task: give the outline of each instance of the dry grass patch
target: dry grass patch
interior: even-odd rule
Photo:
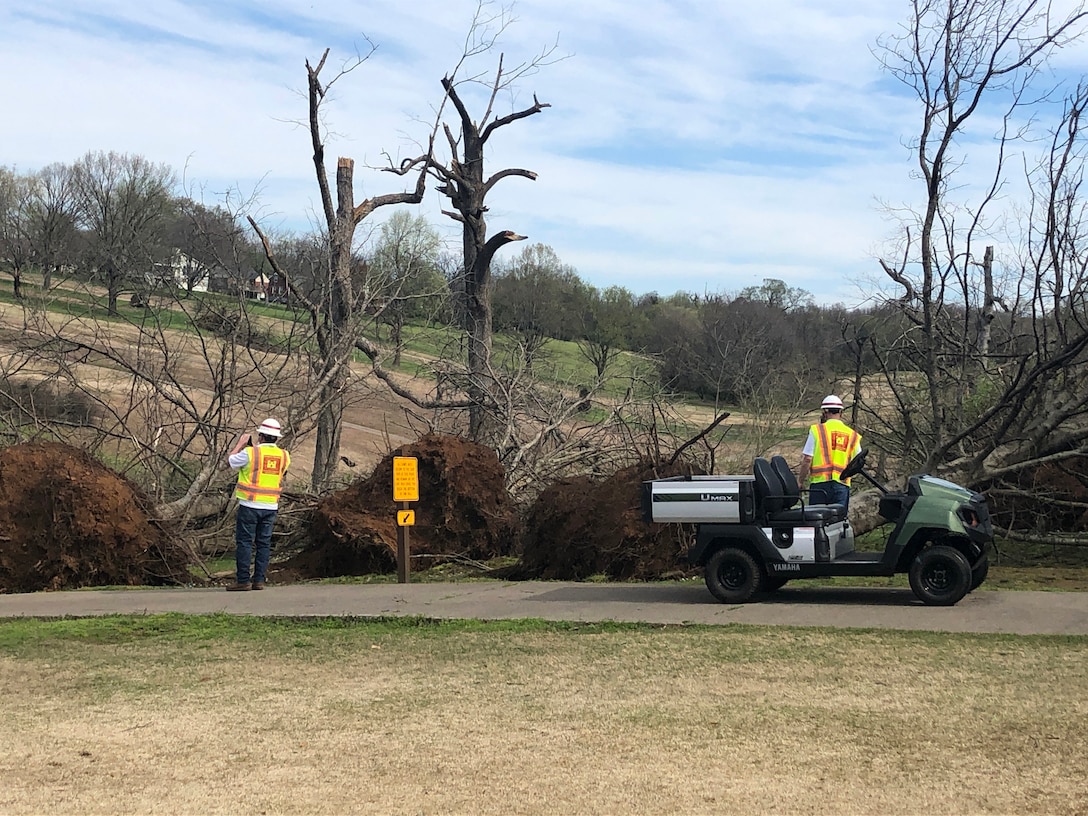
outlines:
[[[746,627],[682,627],[397,621],[265,621],[220,617],[159,616],[55,622],[0,622],[0,777],[0,813],[438,813],[492,814],[617,813],[1077,813],[1088,797],[1082,766],[1088,742],[1088,638],[988,636]]]

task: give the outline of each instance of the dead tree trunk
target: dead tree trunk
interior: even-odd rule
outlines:
[[[352,246],[357,226],[378,207],[394,204],[421,202],[425,188],[427,156],[417,160],[423,164],[413,191],[376,196],[355,205],[353,194],[354,160],[341,157],[337,161],[335,207],[325,164],[325,151],[320,122],[320,108],[329,86],[362,62],[365,57],[342,71],[326,84],[319,79],[329,53],[327,48],[316,68],[307,62],[310,135],[313,147],[313,161],[327,229],[328,276],[318,298],[310,298],[295,285],[290,273],[279,264],[271,244],[251,218],[250,222],[261,238],[269,263],[286,283],[293,296],[308,310],[319,353],[311,362],[316,381],[316,446],[311,486],[318,493],[329,485],[339,462],[344,395],[348,382],[348,368],[354,348],[362,342],[359,320],[365,305],[354,290],[351,274]],[[405,173],[415,166],[414,162],[404,168]]]
[[[491,92],[491,99],[484,117],[478,123],[471,117],[451,77],[443,78],[442,85],[459,118],[459,137],[445,124],[444,129],[452,155],[447,165],[431,165],[442,182],[439,191],[449,198],[453,208],[442,212],[462,224],[464,261],[464,327],[468,337],[468,353],[469,395],[472,405],[469,410],[470,436],[478,441],[482,436],[489,406],[494,405],[492,362],[492,312],[490,292],[490,264],[498,249],[510,242],[523,240],[527,237],[506,230],[488,238],[485,216],[487,195],[498,181],[511,175],[536,180],[536,173],[525,169],[507,168],[485,178],[484,149],[487,141],[499,128],[537,113],[550,106],[535,99],[532,106],[489,122],[493,100],[506,81],[501,56]]]

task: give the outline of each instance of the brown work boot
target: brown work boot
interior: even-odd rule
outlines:
[[[251,590],[252,586],[250,583],[234,583],[226,586],[226,591],[247,591]]]
[[[264,590],[266,585],[265,582],[256,582],[256,581],[252,583],[252,590]]]

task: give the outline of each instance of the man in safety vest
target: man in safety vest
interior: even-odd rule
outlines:
[[[268,417],[258,428],[258,444],[254,446],[251,434],[242,434],[228,457],[229,464],[239,474],[234,496],[238,499],[236,523],[236,582],[226,587],[228,591],[264,590],[271,551],[271,538],[284,476],[290,464],[290,454],[277,445],[282,433],[280,421]],[[256,553],[251,577],[251,561],[254,555],[254,544]]]
[[[821,402],[821,423],[812,425],[804,447],[798,475],[801,486],[811,476],[809,488],[809,503],[813,505],[822,504],[841,504],[848,507],[850,494],[849,487],[850,479],[841,479],[840,475],[853,456],[859,452],[861,447],[861,435],[842,422],[843,402],[837,395],[829,395]]]

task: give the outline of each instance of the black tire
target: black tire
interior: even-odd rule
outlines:
[[[734,547],[726,547],[715,552],[705,566],[705,581],[710,592],[722,603],[745,603],[761,589],[763,575],[760,568],[753,557],[747,551]]]
[[[977,589],[985,580],[988,574],[989,568],[989,557],[984,557],[975,567],[972,572],[970,591]]]
[[[972,571],[967,559],[955,548],[945,545],[935,545],[920,552],[911,565],[909,572],[909,581],[914,594],[927,605],[947,606],[954,605],[965,596],[971,587]]]
[[[776,591],[785,585],[791,579],[774,574],[764,576],[761,591],[770,593]]]

